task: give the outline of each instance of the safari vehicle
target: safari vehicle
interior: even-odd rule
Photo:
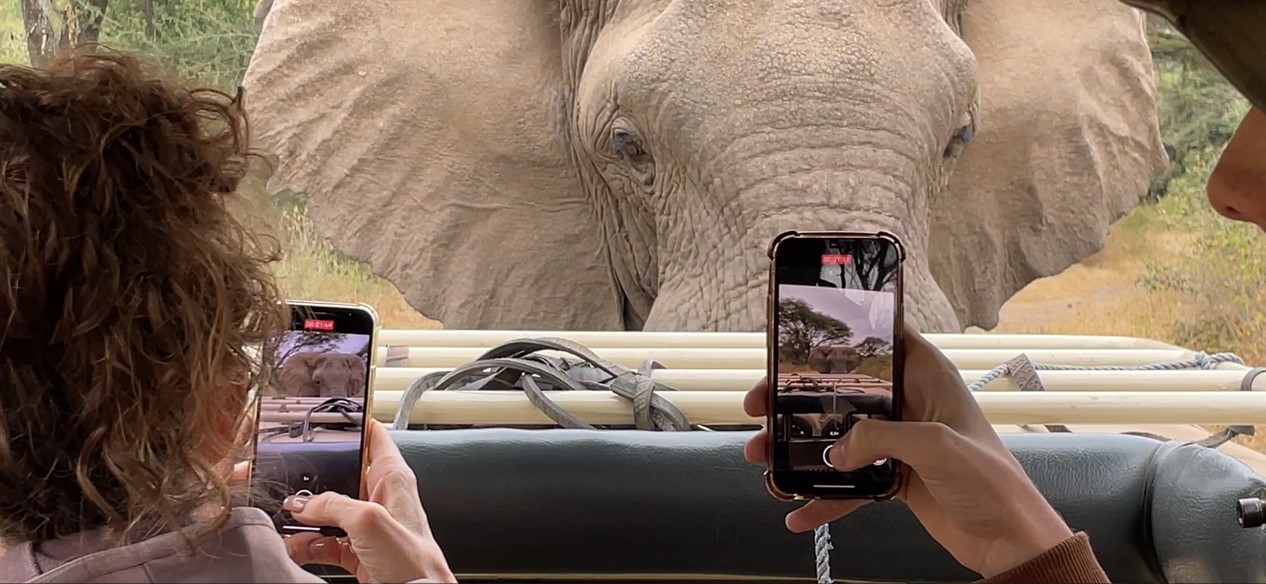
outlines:
[[[245,79],[260,146],[278,155],[277,182],[306,195],[309,214],[335,247],[375,266],[423,314],[463,331],[383,331],[372,415],[396,427],[395,437],[416,472],[436,535],[461,581],[967,581],[974,578],[941,549],[899,502],[871,505],[810,536],[787,533],[780,504],[740,454],[742,441],[761,422],[743,415],[740,395],[764,374],[764,337],[745,333],[496,332],[500,329],[615,330],[761,330],[766,314],[742,290],[746,277],[719,278],[713,250],[764,248],[769,224],[847,225],[883,210],[899,224],[934,225],[911,256],[939,255],[940,275],[923,262],[910,281],[946,283],[914,294],[945,301],[921,329],[993,328],[998,310],[1015,288],[1084,260],[1166,164],[1146,75],[1151,69],[1142,20],[1113,3],[1005,0],[928,2],[943,14],[910,18],[915,3],[866,3],[868,18],[829,28],[811,16],[850,13],[849,3],[825,2],[801,17],[705,19],[711,11],[684,7],[660,16],[661,3],[535,2],[508,0],[467,3],[469,12],[422,2],[383,3],[294,0],[257,13],[264,31]],[[948,334],[929,337],[952,360],[1031,477],[1073,528],[1087,532],[1113,582],[1266,582],[1266,535],[1256,498],[1266,490],[1266,457],[1232,440],[1266,419],[1265,379],[1235,359],[1138,338]],[[1170,15],[1204,50],[1251,38],[1249,19],[1220,20],[1203,1],[1126,0]],[[844,158],[873,156],[891,167],[919,169],[911,193],[870,199],[807,183],[875,186],[874,168]],[[1250,59],[1215,59],[1213,64],[1260,106],[1265,105],[1259,53]],[[796,52],[795,79],[822,77],[812,91],[780,84],[778,49],[796,38],[815,38]],[[816,88],[845,78],[850,104],[828,102]],[[628,227],[634,238],[575,219],[584,210]],[[768,133],[760,149],[751,147],[751,124],[794,130]],[[685,195],[718,192],[733,197],[710,206]],[[805,179],[804,168],[862,168]],[[886,128],[884,142],[848,127]],[[715,220],[716,207],[733,207],[733,221]],[[741,115],[724,115],[730,103],[748,106]],[[350,210],[375,208],[372,220]]]
[[[566,332],[386,330],[378,348],[374,416],[394,426],[393,436],[417,473],[432,525],[462,582],[593,581],[885,581],[965,581],[974,579],[934,542],[900,503],[874,504],[811,535],[792,535],[782,525],[788,506],[767,494],[759,470],[741,460],[741,443],[760,422],[741,412],[741,395],[764,375],[764,335],[743,333]],[[1101,563],[1114,582],[1266,582],[1266,537],[1257,498],[1266,490],[1266,457],[1230,439],[1252,427],[1233,425],[1211,435],[1208,425],[1261,423],[1266,418],[1265,379],[1230,354],[1209,355],[1142,338],[1040,335],[948,334],[928,337],[952,359],[1036,484],[1075,529],[1088,531]]]

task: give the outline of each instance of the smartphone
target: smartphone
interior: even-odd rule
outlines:
[[[290,325],[277,344],[272,378],[262,385],[256,398],[254,452],[251,481],[253,504],[269,513],[281,534],[315,532],[335,536],[346,536],[340,529],[329,526],[308,526],[297,522],[280,506],[287,496],[335,491],[354,498],[363,498],[363,477],[366,464],[365,439],[368,416],[372,416],[373,379],[376,370],[373,358],[378,335],[379,317],[369,305],[300,301],[289,301]]]
[[[892,497],[900,487],[902,475],[898,462],[886,459],[847,473],[837,470],[830,464],[830,451],[855,423],[865,418],[900,419],[902,396],[903,246],[894,235],[884,232],[791,232],[781,233],[770,245],[770,287],[768,296],[767,373],[773,383],[766,422],[771,434],[766,481],[770,493],[783,500],[830,499],[884,499]]]

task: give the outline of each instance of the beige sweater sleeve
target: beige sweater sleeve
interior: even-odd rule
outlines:
[[[1095,557],[1087,535],[1083,532],[1079,532],[1055,547],[1019,566],[1001,574],[979,581],[978,584],[1110,584],[1110,581]]]

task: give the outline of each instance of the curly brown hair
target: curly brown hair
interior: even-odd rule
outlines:
[[[192,89],[148,73],[136,57],[102,52],[69,56],[43,69],[0,65],[0,304],[6,311],[0,318],[0,537],[8,542],[43,541],[102,526],[126,542],[186,526],[207,509],[218,509],[212,530],[223,524],[231,498],[224,461],[241,454],[235,431],[246,422],[248,394],[268,365],[260,360],[285,327],[288,318],[268,266],[279,257],[276,239],[253,234],[229,212],[250,159],[247,125],[237,99],[213,89]]]

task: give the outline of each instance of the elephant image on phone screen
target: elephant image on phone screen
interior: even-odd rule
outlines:
[[[348,398],[363,396],[367,385],[366,364],[359,355],[335,352],[304,352],[290,355],[281,366],[280,384],[284,395],[291,397],[319,397],[323,398],[342,397]]]
[[[856,349],[847,345],[820,345],[812,348],[809,353],[808,364],[813,370],[823,374],[837,374],[850,373],[862,363],[863,355]]]

